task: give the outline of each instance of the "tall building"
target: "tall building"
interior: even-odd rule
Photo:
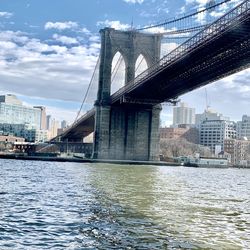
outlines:
[[[173,110],[173,124],[174,126],[178,126],[180,124],[195,124],[195,109],[193,108],[187,107],[189,106],[185,103],[181,102],[179,107],[174,107]]]
[[[46,108],[43,106],[34,106],[33,108],[40,110],[40,129],[42,130],[46,130]]]
[[[237,138],[239,139],[248,138],[246,139],[250,140],[250,116],[244,115],[242,117],[242,121],[238,121],[237,124],[236,131],[237,129]]]
[[[67,127],[67,121],[63,120],[61,123],[61,128],[64,129]]]
[[[38,129],[40,129],[41,119],[41,111],[38,109],[33,108],[24,106],[21,101],[16,98],[16,96],[12,95],[7,95],[3,96],[0,96],[0,123],[13,124],[30,124]]]
[[[220,147],[221,151],[224,151],[224,140],[227,139],[235,139],[236,137],[236,126],[235,122],[223,120],[205,120],[200,123],[199,128],[199,140],[201,145],[209,147],[214,154],[216,148]]]
[[[56,137],[58,135],[59,123],[59,122],[54,119],[52,119],[51,122],[51,129],[50,127],[49,132],[48,139],[50,139]]]
[[[47,115],[46,118],[46,129],[49,130],[51,129],[52,121],[51,115]]]

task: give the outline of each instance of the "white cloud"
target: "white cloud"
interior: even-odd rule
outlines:
[[[217,18],[223,15],[225,13],[223,12],[219,12],[213,11],[209,13],[211,14],[210,15],[213,17]]]
[[[20,43],[22,44],[26,42],[27,42],[28,38],[25,33],[19,31],[15,32],[11,31],[0,31],[0,37],[1,41],[12,41],[16,43]]]
[[[225,3],[221,5],[220,5],[218,9],[219,10],[214,11],[216,10],[210,12],[209,14],[213,17],[218,18],[227,12],[225,11],[228,11],[229,7],[229,5]]]
[[[117,30],[125,30],[130,28],[130,25],[126,24],[122,24],[120,21],[116,21],[104,20],[106,21],[101,21],[97,22],[97,26],[103,26],[113,28]]]
[[[94,42],[100,42],[100,37],[96,35],[94,35],[90,37],[89,40],[89,41]]]
[[[124,2],[129,3],[135,4],[136,3],[142,4],[144,1],[145,0],[123,0]]]
[[[54,34],[53,37],[55,40],[67,45],[75,44],[79,44],[78,43],[77,39],[73,37],[63,36],[56,34]]]
[[[0,48],[4,50],[12,49],[16,48],[16,44],[10,41],[0,41]]]
[[[167,43],[162,43],[161,48],[161,57],[167,54],[175,49],[178,45],[177,43],[173,42],[169,42]]]
[[[186,12],[186,7],[184,6],[183,5],[180,9],[180,12],[178,13],[183,14]]]
[[[221,4],[218,6],[209,10],[210,11],[205,11],[200,13],[195,17],[195,21],[201,24],[204,24],[208,22],[213,22],[211,21],[215,20],[220,17],[226,13],[231,9],[237,5],[241,2],[243,2],[240,0],[232,0],[225,3]],[[190,5],[189,4],[195,5],[198,11],[204,10],[206,8],[207,4],[210,5],[210,1],[212,0],[186,0],[186,5]],[[214,4],[216,3],[215,1]]]
[[[13,32],[8,31],[4,32],[0,32],[0,68],[1,90],[8,94],[14,92],[28,96],[68,101],[81,102],[84,92],[88,85],[96,63],[100,48],[100,44],[92,41],[89,45],[77,44],[73,48],[68,48],[62,45],[51,45],[34,38],[24,37],[21,32]],[[73,40],[60,36],[55,37],[61,39],[65,42],[73,42]],[[92,102],[97,97],[94,91],[92,97]],[[18,43],[18,36],[23,44]]]
[[[13,16],[13,13],[7,12],[0,12],[0,17],[9,18]]]
[[[84,27],[85,28],[80,29],[80,32],[87,34],[90,34],[91,33],[88,29]]]
[[[205,24],[206,22],[206,20],[207,12],[200,12],[196,17],[196,21],[201,24]],[[202,10],[204,8],[199,8],[198,11]]]
[[[168,31],[169,30],[167,30],[163,27],[151,27],[153,28],[149,28],[147,31],[150,33],[164,33]]]
[[[75,22],[69,21],[67,22],[47,22],[44,27],[46,30],[51,29],[65,30],[66,29],[73,29],[78,28],[78,24]]]
[[[210,0],[186,0],[186,4],[198,4],[201,8],[201,6],[205,6],[209,1],[210,3]]]
[[[64,108],[61,108],[53,106],[46,106],[46,114],[49,114],[53,116],[53,118],[54,118],[59,121],[66,120],[69,124],[73,123],[76,116],[78,110],[72,109],[69,110]],[[46,101],[45,99],[44,101]]]

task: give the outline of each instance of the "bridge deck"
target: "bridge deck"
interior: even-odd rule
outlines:
[[[125,86],[112,95],[112,103],[122,102],[123,96],[145,99],[155,99],[163,102],[176,97],[187,92],[241,70],[248,67],[250,62],[249,51],[250,26],[249,22],[250,16],[250,1],[246,0],[242,4],[235,8],[212,24],[181,45],[164,57],[157,63]]]

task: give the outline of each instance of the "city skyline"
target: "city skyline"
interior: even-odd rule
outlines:
[[[201,115],[205,113],[206,112],[211,112],[211,113],[220,115],[223,117],[229,118],[230,121],[235,121],[233,122],[241,121],[243,116],[249,116],[250,114],[248,113],[239,113],[240,118],[235,120],[230,117],[231,116],[226,116],[222,113],[217,110],[213,109],[214,108],[207,104],[207,101],[202,112],[196,112],[196,108],[189,105],[189,103],[180,101],[180,102],[177,103],[176,106],[168,106],[167,107],[172,109],[172,113],[170,113],[169,117],[171,117],[171,119],[169,119],[168,123],[165,123],[161,122],[161,127],[168,127],[174,125],[174,108],[176,108],[184,106],[189,109],[194,109],[194,115]],[[42,107],[43,106],[46,110],[46,117],[49,116],[55,121],[60,123],[65,122],[68,124],[69,121],[67,120],[62,116],[61,120],[52,113],[48,113],[47,111],[47,107],[40,102],[38,102],[38,105]],[[20,98],[18,96],[18,101],[20,101],[20,104],[27,107],[32,108],[36,107],[36,105],[29,103],[27,103]],[[195,120],[194,123],[190,123],[192,124],[195,124],[197,119],[195,116]],[[13,94],[7,93],[3,95],[11,95]],[[183,123],[185,124],[189,124],[189,123]],[[163,104],[163,108],[164,110],[164,106]]]
[[[72,122],[75,118],[96,63],[100,48],[99,29],[108,26],[118,29],[125,29],[132,26],[139,27],[203,7],[209,2],[205,0],[165,1],[122,0],[118,1],[112,0],[104,4],[100,1],[83,2],[78,0],[73,3],[67,0],[56,2],[43,1],[39,3],[33,0],[15,1],[0,3],[0,20],[1,28],[0,49],[1,87],[0,94],[16,94],[26,105],[33,106],[43,105],[47,107],[47,113],[52,115],[58,120],[65,120]],[[226,116],[230,116],[232,120],[240,120],[243,114],[249,114],[248,109],[250,102],[250,88],[248,80],[250,76],[250,70],[248,69],[235,75],[230,76],[207,86],[208,97],[212,108]],[[189,103],[190,107],[194,107],[197,113],[202,113],[206,106],[204,87],[187,94],[179,97],[183,101]],[[172,107],[163,106],[162,119],[166,125],[172,123]],[[216,15],[220,16],[228,10],[226,3]],[[231,0],[235,3],[240,2]]]

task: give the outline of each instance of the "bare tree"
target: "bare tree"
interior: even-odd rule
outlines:
[[[185,156],[194,155],[195,153],[199,153],[201,157],[202,156],[208,157],[212,155],[209,148],[204,146],[192,143],[183,138],[178,138],[180,139],[161,139],[160,142],[160,153],[165,157],[171,157]]]

